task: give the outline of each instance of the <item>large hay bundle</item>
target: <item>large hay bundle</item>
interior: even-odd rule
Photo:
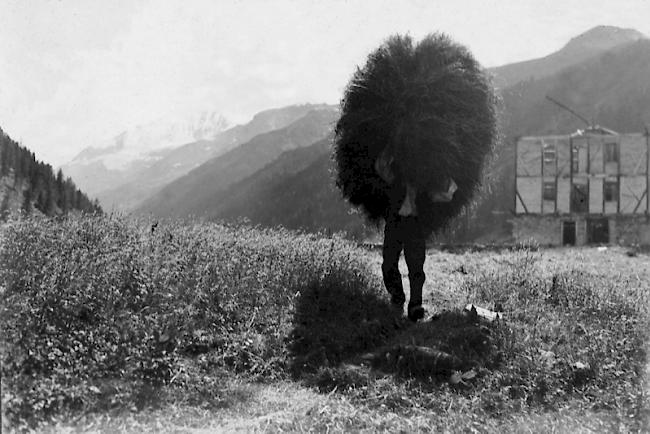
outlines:
[[[415,186],[419,192],[438,190],[447,179],[452,178],[459,187],[450,203],[434,203],[420,193],[416,202],[420,218],[429,232],[440,229],[462,210],[470,201],[480,183],[483,164],[496,139],[496,114],[494,93],[487,76],[468,50],[442,34],[431,34],[415,45],[409,36],[393,36],[369,56],[365,67],[357,70],[347,87],[342,103],[341,117],[336,127],[335,160],[337,168],[337,184],[346,198],[355,206],[360,206],[370,220],[375,221],[385,218],[389,203],[389,185],[375,172],[374,163],[385,147],[393,158],[398,173],[403,175],[403,181]]]

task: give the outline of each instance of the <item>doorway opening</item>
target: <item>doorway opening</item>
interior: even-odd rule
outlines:
[[[591,218],[587,220],[587,242],[590,244],[609,244],[609,226],[607,218]]]
[[[576,225],[575,221],[564,221],[562,228],[562,244],[566,246],[567,245],[576,246]]]

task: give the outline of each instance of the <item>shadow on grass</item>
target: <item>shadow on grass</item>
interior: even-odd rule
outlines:
[[[299,378],[306,374],[315,373],[319,368],[335,366],[356,355],[376,349],[397,333],[398,328],[387,299],[382,292],[383,288],[371,288],[361,279],[352,279],[335,271],[321,279],[309,283],[301,290],[296,304],[293,322],[294,328],[290,335],[289,349],[291,358],[290,369],[295,378]]]
[[[493,368],[500,364],[503,355],[496,347],[493,335],[498,333],[498,326],[493,324],[482,324],[478,318],[460,310],[442,312],[426,321],[411,325],[402,330],[383,346],[371,354],[364,355],[361,360],[369,362],[374,369],[396,374],[401,377],[418,379],[427,382],[447,380],[454,371],[468,371],[472,369]]]
[[[476,368],[492,368],[500,364],[501,356],[495,345],[493,335],[498,332],[498,325],[480,323],[478,319],[459,310],[444,312],[417,324],[394,314],[382,289],[370,290],[349,281],[343,281],[333,277],[306,287],[301,293],[296,305],[294,328],[290,338],[291,371],[295,379],[302,379],[324,390],[331,390],[335,387],[365,385],[376,374],[392,374],[400,378],[410,378],[429,383],[436,383],[442,380],[447,381],[454,371],[466,371]]]

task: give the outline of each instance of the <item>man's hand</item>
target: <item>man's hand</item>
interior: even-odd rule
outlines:
[[[382,152],[375,162],[374,168],[380,177],[386,182],[390,184],[395,180],[395,176],[390,166],[393,161],[393,157],[388,157],[385,152]]]
[[[458,187],[454,180],[450,177],[447,183],[447,190],[443,192],[429,192],[429,198],[434,202],[450,202],[453,198],[455,191],[457,191]]]

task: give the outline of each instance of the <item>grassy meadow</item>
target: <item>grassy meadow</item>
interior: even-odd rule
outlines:
[[[649,418],[647,367],[650,284],[650,255],[621,248],[536,249],[533,245],[504,251],[429,251],[426,264],[425,303],[430,316],[416,325],[392,314],[380,277],[380,251],[363,249],[344,239],[258,228],[201,223],[160,223],[116,217],[75,217],[59,220],[34,218],[5,222],[0,228],[0,309],[3,430],[58,432],[371,431],[562,432],[647,431]],[[491,323],[462,310],[467,303],[503,311],[502,319]],[[406,264],[401,264],[407,289]]]

